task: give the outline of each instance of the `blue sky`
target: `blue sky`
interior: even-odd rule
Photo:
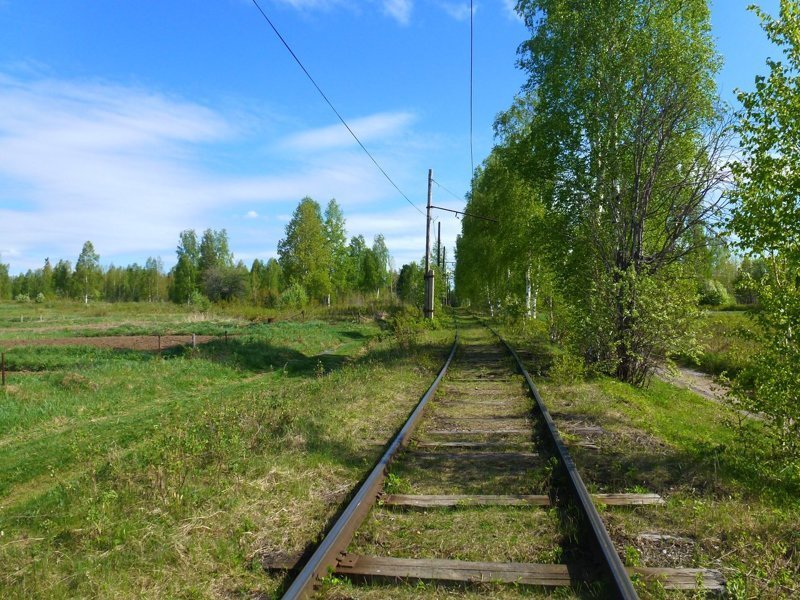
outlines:
[[[402,198],[357,146],[269,28],[250,0],[114,0],[0,0],[0,257],[15,273],[42,266],[45,257],[75,261],[84,241],[92,240],[103,264],[125,265],[159,255],[168,269],[173,263],[180,230],[227,229],[235,257],[248,263],[273,256],[295,205],[307,194],[323,205],[335,197],[344,210],[349,235],[383,233],[397,266],[422,257],[426,220]],[[434,204],[459,209],[470,179],[469,122],[469,2],[446,0],[258,0],[261,5],[349,124],[404,193],[420,208],[424,208],[428,167],[434,170]],[[475,0],[474,143],[476,165],[491,151],[493,117],[507,107],[526,77],[515,66],[517,46],[528,36],[509,0]],[[751,0],[715,0],[711,23],[725,64],[718,81],[723,98],[733,103],[733,88],[751,88],[754,75],[765,70],[764,59],[778,52],[768,45],[754,15],[745,10]],[[441,212],[443,241],[451,248],[461,221]],[[769,12],[776,13],[778,0],[759,2]]]

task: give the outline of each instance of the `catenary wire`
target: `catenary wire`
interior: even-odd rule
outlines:
[[[473,121],[474,123],[473,112],[474,84],[474,17],[473,0],[470,0],[470,63],[469,98],[470,126],[470,151],[471,173],[474,173],[473,127]]]
[[[457,200],[462,201],[463,203],[464,198],[459,196],[444,186],[434,179],[432,179],[433,183],[434,183],[440,188]]]
[[[361,148],[367,155],[382,174],[404,199],[419,213],[425,216],[425,212],[412,202],[409,198],[392,179],[369,151],[350,127],[306,68],[281,34],[268,16],[256,0],[252,0],[253,3],[279,39],[328,105]]]

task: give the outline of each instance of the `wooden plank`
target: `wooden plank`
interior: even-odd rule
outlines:
[[[388,495],[383,498],[383,504],[391,506],[424,507],[444,507],[478,505],[526,505],[549,506],[550,502],[548,496],[530,495]],[[597,494],[592,497],[597,501],[616,506],[630,506],[660,504],[664,503],[663,499],[656,494]]]
[[[538,453],[528,452],[476,452],[452,453],[430,452],[406,452],[403,456],[413,460],[492,460],[496,461],[501,460],[508,462],[527,460],[540,457]]]
[[[460,440],[459,441],[441,442],[417,442],[415,446],[422,448],[440,448],[444,447],[459,448],[484,448],[510,446],[517,446],[532,447],[534,442],[526,441],[515,441],[511,440],[507,441],[479,442],[475,442]]]
[[[425,432],[429,434],[440,435],[477,435],[496,434],[500,435],[515,434],[531,434],[533,429],[507,429],[487,430],[432,430]]]
[[[495,420],[508,421],[523,421],[530,422],[531,412],[528,410],[521,414],[499,415],[473,416],[451,416],[439,415],[438,418],[444,421],[472,421],[476,420],[483,421],[491,421]]]
[[[444,507],[467,506],[550,506],[550,500],[548,496],[542,495],[407,495],[393,494],[382,498],[383,504],[388,506],[407,507]]]
[[[559,564],[508,563],[473,562],[437,559],[411,559],[384,557],[372,557],[353,555],[346,555],[339,564],[335,571],[337,575],[353,575],[379,577],[470,582],[498,582],[555,587],[570,586],[589,579],[587,571],[581,567]]]
[[[435,559],[402,559],[386,557],[368,557],[346,554],[335,569],[336,574],[474,582],[496,581],[545,586],[567,586],[589,579],[589,572],[579,567],[559,564],[513,563],[482,563]],[[659,580],[666,590],[697,590],[699,581],[703,589],[710,591],[720,591],[725,589],[725,581],[720,572],[708,569],[635,567],[626,569],[633,576],[638,576],[648,581]],[[278,553],[262,558],[262,566],[267,570],[295,570],[302,555]]]
[[[592,494],[592,498],[597,502],[613,506],[648,505],[660,505],[666,503],[659,494],[636,494],[618,493],[616,494]]]
[[[656,580],[660,581],[665,589],[672,590],[692,590],[700,588],[710,591],[720,591],[725,589],[725,579],[719,571],[708,569],[684,568],[657,568],[637,567],[627,569],[632,576],[637,575],[646,580],[652,581]]]

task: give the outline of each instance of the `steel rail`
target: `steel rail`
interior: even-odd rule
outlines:
[[[602,554],[606,568],[612,584],[615,597],[627,600],[639,599],[634,586],[618,554],[577,468],[568,451],[533,381],[515,350],[497,331],[489,327],[514,357],[521,372],[536,402],[558,454],[558,459],[568,476],[570,486],[589,524],[594,539]]]
[[[354,534],[376,501],[382,489],[387,470],[398,451],[407,445],[414,430],[420,419],[426,405],[436,392],[454,357],[459,341],[459,333],[456,329],[456,335],[448,358],[432,384],[422,397],[404,425],[328,533],[319,545],[282,597],[285,600],[305,598],[311,594],[317,582],[335,568],[341,553],[345,551]]]

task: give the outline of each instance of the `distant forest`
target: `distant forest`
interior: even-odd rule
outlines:
[[[415,304],[421,301],[422,266],[405,264],[399,273],[395,272],[383,234],[377,234],[369,245],[362,234],[347,239],[344,214],[335,199],[329,200],[324,212],[316,201],[308,197],[300,201],[277,247],[278,259],[254,260],[249,267],[242,260],[236,261],[231,251],[226,230],[206,229],[200,236],[191,228],[179,234],[176,265],[166,273],[161,258],[148,257],[143,266],[137,263],[126,266],[100,266],[100,256],[91,241],[86,241],[74,265],[63,257],[54,264],[48,257],[42,267],[14,276],[9,275],[9,265],[0,263],[0,300],[15,300],[19,302],[43,302],[56,299],[90,300],[148,302],[170,301],[204,306],[212,302],[247,302],[264,307],[302,307],[309,303],[327,304],[344,302],[356,298],[378,298],[394,294]]]

